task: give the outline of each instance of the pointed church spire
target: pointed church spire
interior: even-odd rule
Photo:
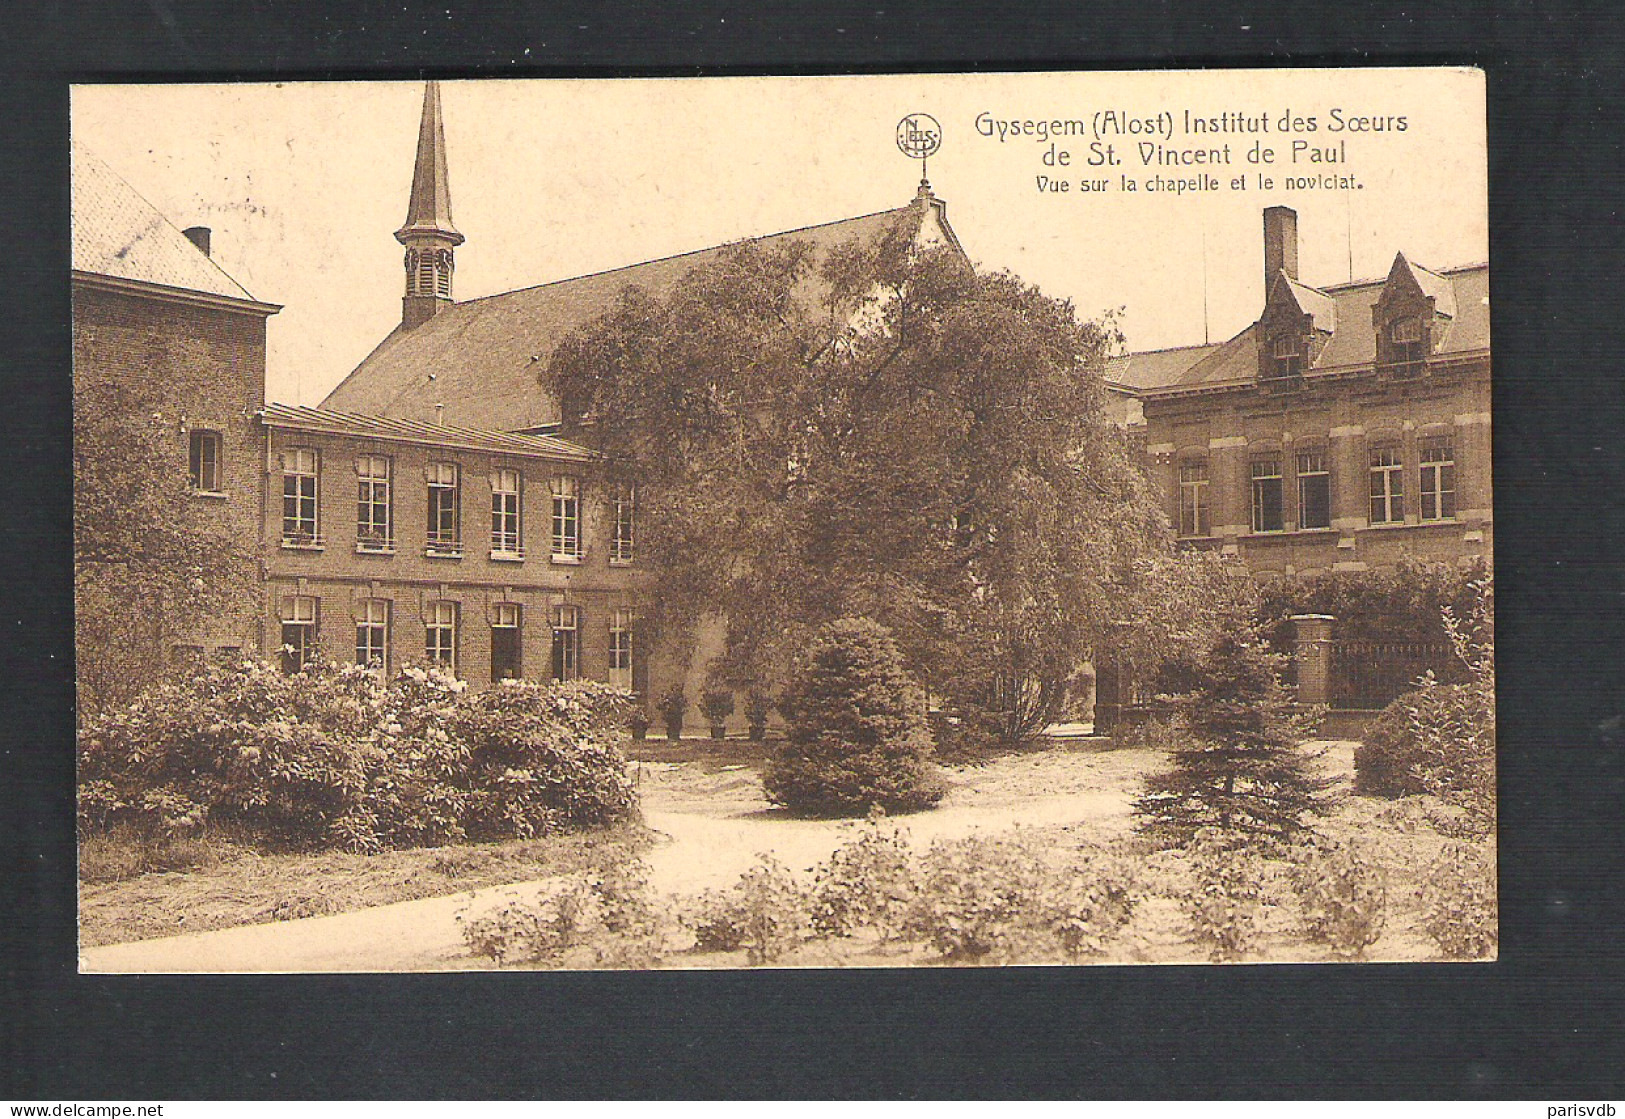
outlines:
[[[426,87],[407,219],[394,236],[405,246],[406,287],[403,302],[403,326],[409,329],[427,320],[452,303],[453,249],[465,240],[452,224],[446,151],[438,82],[428,81]]]

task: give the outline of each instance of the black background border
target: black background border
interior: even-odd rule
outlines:
[[[1040,3],[1012,6],[855,4],[559,5],[488,3],[301,5],[277,1],[108,3],[18,4],[5,13],[0,210],[7,263],[0,328],[9,486],[8,576],[0,584],[4,644],[0,912],[0,1099],[772,1097],[1619,1098],[1625,1054],[1620,816],[1625,807],[1625,639],[1625,472],[1620,308],[1623,18],[1607,3],[1248,4]],[[74,959],[67,88],[74,81],[659,75],[1421,64],[1479,65],[1488,72],[1502,795],[1502,959],[1484,966],[1403,965],[410,976],[78,977]]]

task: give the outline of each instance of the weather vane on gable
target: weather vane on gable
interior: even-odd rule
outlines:
[[[930,114],[914,113],[899,120],[896,131],[896,141],[899,148],[907,157],[922,160],[922,187],[929,187],[927,172],[928,160],[940,147],[942,133],[940,124]]]

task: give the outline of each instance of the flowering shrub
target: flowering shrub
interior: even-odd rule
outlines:
[[[806,904],[804,892],[789,871],[775,859],[764,855],[727,890],[709,890],[699,896],[680,921],[694,933],[697,951],[733,951],[745,948],[749,965],[756,966],[776,960],[800,943]]]
[[[1098,855],[1084,861],[1070,873],[1060,875],[1050,884],[1040,904],[1038,917],[1068,957],[1074,960],[1100,954],[1131,918],[1136,900],[1132,872],[1120,859],[1105,855]]]
[[[1187,848],[1196,881],[1195,889],[1181,899],[1194,942],[1207,948],[1215,961],[1231,961],[1241,958],[1254,941],[1263,903],[1260,858],[1233,835],[1214,829],[1200,829]]]
[[[929,944],[946,959],[960,961],[996,961],[1053,958],[1057,952],[1075,960],[1098,952],[1129,920],[1135,902],[1130,875],[1118,860],[1100,853],[1058,863],[1050,849],[1017,832],[1002,836],[976,836],[934,843],[913,872],[916,883],[904,917],[904,934]]]
[[[1423,873],[1420,893],[1423,909],[1423,929],[1447,957],[1458,959],[1480,959],[1494,954],[1498,943],[1498,911],[1494,861],[1472,846],[1452,842]]]
[[[902,934],[902,922],[915,893],[915,871],[912,849],[905,835],[895,830],[887,831],[871,825],[858,838],[838,847],[815,873],[815,883],[810,896],[810,924],[815,937],[850,936],[857,928],[872,927],[887,941]]]
[[[1381,935],[1385,919],[1386,887],[1381,869],[1374,861],[1330,840],[1318,839],[1299,851],[1292,879],[1301,903],[1305,934],[1313,941],[1326,944],[1339,956],[1356,959]]]
[[[366,669],[318,662],[291,676],[257,660],[203,669],[183,682],[156,687],[126,709],[89,720],[79,738],[80,820],[89,832],[128,823],[149,834],[183,834],[224,822],[270,844],[367,850],[481,839],[527,837],[621,819],[634,811],[634,793],[611,735],[627,714],[626,694],[592,682],[546,685],[509,682],[481,694],[435,669],[408,668],[388,682]]]
[[[622,860],[588,874],[575,874],[528,902],[515,895],[499,908],[475,918],[458,914],[464,940],[473,954],[491,959],[499,964],[536,963],[556,966],[578,964],[615,968],[646,968],[658,965],[663,955],[664,926],[648,897],[648,865],[641,859]]]

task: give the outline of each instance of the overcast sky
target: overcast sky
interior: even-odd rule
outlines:
[[[1255,318],[1262,300],[1261,208],[1283,203],[1299,210],[1301,277],[1318,285],[1384,275],[1396,250],[1435,269],[1488,259],[1483,76],[1463,70],[1311,70],[784,78],[469,81],[442,83],[453,215],[467,242],[457,250],[456,297],[468,299],[757,235],[893,208],[912,198],[921,167],[896,149],[896,122],[908,113],[928,112],[943,125],[942,147],[928,174],[966,251],[982,267],[1010,269],[1089,316],[1120,306],[1130,349],[1190,344],[1230,337]],[[286,307],[270,321],[269,398],[315,405],[399,320],[403,251],[391,234],[404,220],[423,92],[420,82],[77,86],[72,103],[72,133],[178,226],[212,226],[215,258],[256,297]],[[1040,139],[981,135],[975,120],[1085,120],[1111,109],[1139,119],[1170,113],[1173,136],[1108,136],[1123,164],[1102,171],[1084,166],[1092,136],[1058,138],[1074,165],[1045,167]],[[1189,178],[1207,170],[1224,185],[1216,193],[1039,193],[1036,178]],[[1142,139],[1182,148],[1232,145],[1231,167],[1142,167],[1136,146]],[[1318,119],[1318,131],[1296,136],[1319,149],[1346,139],[1347,165],[1290,166],[1290,140],[1275,129],[1286,113]],[[1185,136],[1184,110],[1196,115],[1269,114],[1268,135]],[[1286,190],[1282,179],[1305,172],[1355,174],[1360,191]],[[1406,118],[1405,131],[1330,133],[1333,108],[1346,118]],[[1243,158],[1255,139],[1282,149],[1275,170]],[[1271,173],[1277,189],[1260,193],[1252,176]],[[1228,189],[1244,173],[1250,189]]]

